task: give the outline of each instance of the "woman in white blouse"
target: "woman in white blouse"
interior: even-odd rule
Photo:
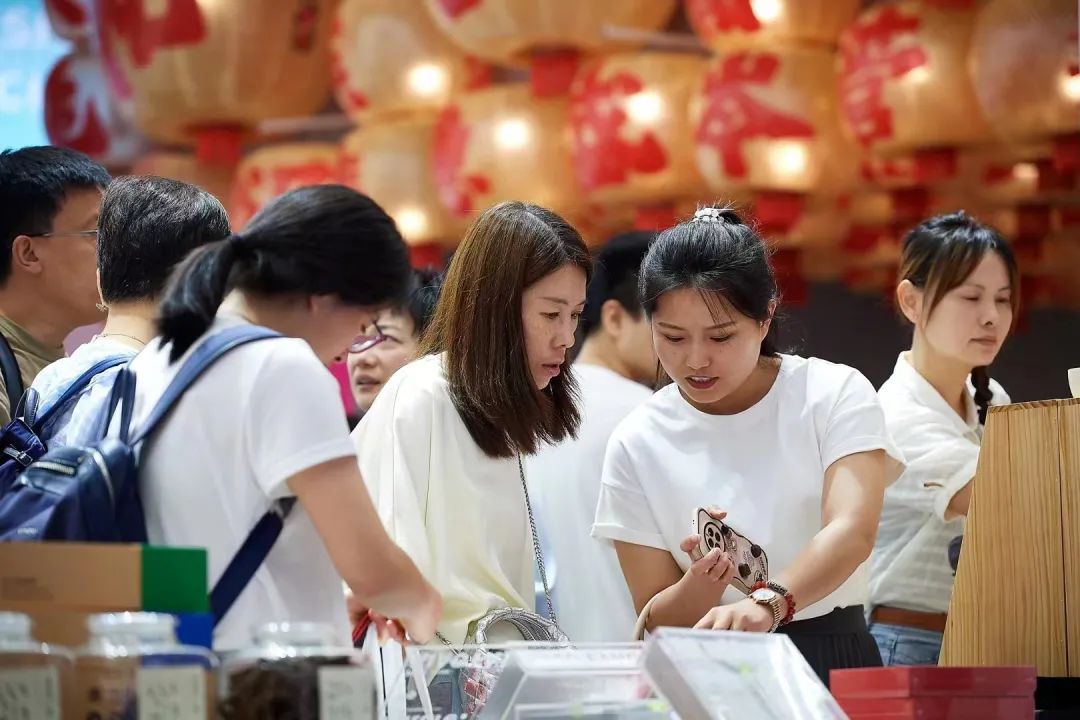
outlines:
[[[690,626],[788,634],[823,681],[834,668],[880,665],[881,659],[865,623],[866,576],[862,569],[874,543],[884,487],[896,473],[883,415],[871,384],[856,370],[817,359],[779,354],[775,344],[775,316],[779,295],[764,242],[729,209],[703,208],[694,219],[663,232],[653,244],[640,270],[640,289],[660,363],[673,383],[654,395],[618,426],[609,442],[593,535],[613,541],[637,610],[647,610],[646,627]],[[746,598],[728,584],[739,569],[717,548],[695,562],[690,554],[701,538],[691,534],[696,507],[709,508],[765,550],[771,575],[768,583]]]
[[[506,202],[486,210],[467,233],[452,260],[433,319],[420,344],[422,357],[393,374],[353,434],[361,469],[385,527],[443,596],[444,614],[438,630],[442,640],[457,646],[474,639],[478,621],[492,611],[511,607],[534,611],[534,548],[520,456],[534,453],[544,442],[557,442],[574,434],[579,424],[575,385],[567,356],[585,300],[586,281],[591,269],[588,251],[576,230],[549,210],[519,202]]]
[[[998,233],[961,212],[932,218],[913,230],[905,240],[896,296],[901,312],[914,327],[912,348],[898,357],[894,373],[878,392],[889,428],[908,464],[900,480],[887,490],[878,537],[871,563],[871,629],[887,665],[937,664],[953,583],[953,569],[948,559],[950,541],[962,535],[988,406],[1010,402],[1002,388],[989,378],[987,367],[993,362],[1011,327],[1019,296],[1017,264],[1008,245]]]

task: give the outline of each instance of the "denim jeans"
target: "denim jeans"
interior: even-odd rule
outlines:
[[[885,666],[898,665],[937,665],[943,637],[941,633],[903,626],[879,623],[872,623],[869,629],[879,648]]]

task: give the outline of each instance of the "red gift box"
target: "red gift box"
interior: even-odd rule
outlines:
[[[1005,697],[1001,698],[987,697],[919,697],[915,698],[839,698],[838,703],[851,720],[1033,720],[1035,711],[1034,697]]]

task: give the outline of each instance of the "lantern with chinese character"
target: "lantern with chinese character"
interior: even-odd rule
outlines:
[[[131,175],[153,175],[177,180],[197,186],[212,194],[225,205],[229,205],[234,169],[230,167],[200,163],[192,152],[170,152],[150,152],[140,157],[129,170]]]
[[[458,228],[452,225],[449,214],[440,202],[434,178],[431,173],[435,119],[416,118],[388,123],[373,123],[347,136],[342,143],[342,181],[373,198],[392,216],[406,241],[413,246],[456,244]]]
[[[241,229],[260,208],[272,199],[292,189],[304,186],[341,182],[341,167],[339,147],[335,144],[310,142],[306,143],[292,143],[262,147],[245,157],[236,169],[231,197],[230,218],[234,229]]]
[[[860,4],[859,0],[685,0],[686,13],[695,32],[707,46],[717,52],[747,48],[770,49],[779,44],[804,44],[835,45],[841,32],[855,17]]]
[[[535,98],[526,85],[500,85],[460,96],[441,113],[435,129],[434,176],[441,200],[454,218],[471,218],[490,205],[504,200],[521,200],[547,207],[565,216],[571,216],[584,204],[572,170],[569,138],[565,131],[568,119],[568,100],[564,98]]]
[[[1012,141],[1055,137],[1055,160],[1061,170],[1080,170],[1080,59],[1078,55],[1078,9],[1076,0],[992,0],[980,11],[973,36],[970,65],[976,93],[983,112],[996,133]]]
[[[780,51],[737,51],[717,56],[708,69],[691,109],[695,130],[695,153],[699,169],[713,191],[754,190],[759,219],[784,228],[797,220],[800,195],[840,195],[854,184],[856,173],[855,153],[842,134],[837,116],[832,53],[822,49],[791,48]]]
[[[45,0],[45,6],[50,23],[56,35],[67,40],[77,42],[88,38],[92,32],[92,0]]]
[[[974,3],[943,3],[926,0],[887,0],[869,7],[842,35],[840,45],[840,104],[847,128],[864,148],[879,154],[892,155],[916,151],[915,161],[938,165],[952,162],[947,155],[958,147],[988,140],[990,130],[981,114],[967,68],[967,57],[976,14]]]
[[[470,53],[496,62],[518,64],[527,60],[534,52],[560,48],[588,51],[608,50],[623,44],[605,34],[605,28],[633,30],[655,30],[664,27],[676,6],[674,0],[427,0],[426,4],[436,21],[453,41]]]
[[[235,161],[244,133],[263,119],[309,115],[322,107],[329,93],[328,46],[334,0],[283,0],[268,5],[260,0],[97,0],[95,20],[114,90],[122,97],[132,97],[137,125],[149,136],[162,142],[196,143],[201,159]]]
[[[583,67],[572,87],[570,109],[574,165],[578,182],[591,201],[607,205],[619,204],[652,205],[700,195],[703,183],[694,161],[691,144],[692,132],[686,109],[705,64],[703,60],[690,56],[659,53],[626,53],[595,60]]]
[[[75,52],[64,57],[54,66],[47,79],[44,93],[45,123],[50,143],[83,152],[109,167],[128,165],[142,148],[142,140],[129,123],[125,122],[110,96],[105,76],[98,57]]]
[[[486,68],[485,64],[468,57],[440,31],[425,8],[418,2],[402,2],[398,0],[344,0],[337,11],[332,31],[331,46],[332,80],[338,102],[353,121],[368,120],[378,116],[439,111],[456,92],[481,80]]]

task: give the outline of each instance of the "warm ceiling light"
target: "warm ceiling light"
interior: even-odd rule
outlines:
[[[1063,93],[1068,100],[1075,102],[1080,101],[1080,75],[1075,75],[1065,74],[1061,81],[1061,88]]]
[[[407,85],[411,93],[420,97],[435,97],[446,91],[448,83],[448,75],[445,68],[435,63],[426,62],[417,64],[409,70],[406,76]]]
[[[931,78],[931,74],[929,70],[926,66],[918,66],[907,72],[903,77],[904,79],[913,83],[921,84],[926,82]]]
[[[529,123],[519,118],[511,118],[499,122],[495,131],[495,139],[498,146],[504,150],[519,150],[527,146],[531,139],[531,129]]]
[[[664,101],[655,91],[642,91],[630,95],[626,101],[626,109],[628,117],[635,123],[641,125],[655,125],[664,114]]]
[[[1012,175],[1015,180],[1021,182],[1037,182],[1039,173],[1037,166],[1032,163],[1017,163],[1013,168]]]
[[[783,15],[783,4],[781,0],[751,0],[751,8],[755,17],[761,22],[766,24],[775,22]]]
[[[774,172],[780,176],[789,177],[797,176],[806,172],[808,161],[807,149],[801,144],[793,141],[778,141],[770,153],[770,163]]]
[[[413,207],[408,207],[400,209],[392,214],[402,235],[408,238],[417,238],[422,236],[427,230],[428,226],[427,215],[423,210]]]

